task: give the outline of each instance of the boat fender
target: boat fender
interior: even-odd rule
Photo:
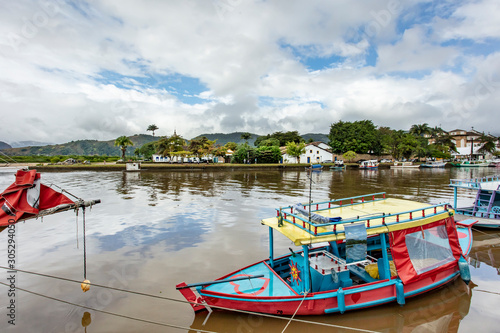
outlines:
[[[462,256],[458,261],[459,271],[460,271],[460,275],[463,281],[468,285],[471,279],[471,275],[470,272],[469,265],[466,259]]]
[[[342,315],[344,313],[346,309],[345,302],[345,294],[342,288],[339,288],[337,292],[337,301],[339,310]]]
[[[397,279],[395,284],[396,290],[396,299],[398,304],[402,306],[403,305],[405,304],[404,287],[403,282],[402,284],[401,280]]]

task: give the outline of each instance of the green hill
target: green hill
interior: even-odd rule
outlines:
[[[319,133],[307,133],[300,136],[306,141],[304,142],[309,142],[309,141],[311,138],[313,142],[320,141],[325,143],[328,144],[329,140],[328,135]]]
[[[121,152],[119,148],[114,146],[114,140],[103,141],[93,140],[79,140],[61,144],[50,145],[42,146],[34,146],[15,148],[11,148],[10,145],[0,142],[0,149],[3,149],[2,152],[11,156],[34,156],[41,155],[45,156],[68,155],[78,155],[121,156]],[[216,140],[216,143],[222,146],[229,142],[234,142],[238,144],[246,143],[240,136],[245,132],[235,132],[226,134],[222,133],[202,134],[194,138],[195,139],[205,136],[210,140]],[[149,142],[156,141],[160,138],[145,134],[137,134],[129,137],[135,145],[127,147],[126,156],[133,156],[134,150]],[[327,135],[321,134],[315,134],[309,133],[302,136],[307,143],[311,139],[314,141],[322,141],[328,144],[328,139]],[[255,140],[261,135],[250,133],[251,137],[248,141],[249,145],[253,146]],[[1,148],[3,143],[5,148]]]
[[[222,146],[229,142],[234,142],[238,144],[246,143],[244,142],[246,141],[241,138],[241,135],[246,132],[232,132],[234,133],[225,134],[221,133],[207,134],[202,134],[194,138],[195,140],[204,136],[211,141],[216,140],[216,144],[218,144]],[[248,141],[249,145],[253,146],[254,142],[260,135],[251,133],[251,137]]]
[[[105,141],[89,140],[79,140],[62,144],[16,148],[7,149],[3,150],[4,153],[11,156],[20,156],[43,155],[47,156],[64,155],[97,155],[118,156],[122,155],[119,147],[114,146],[114,140]],[[132,156],[135,149],[140,147],[144,144],[149,142],[158,140],[160,138],[144,134],[129,136],[134,145],[127,148],[126,156]]]
[[[8,149],[13,148],[10,145],[4,142],[0,141],[0,150],[4,149]]]

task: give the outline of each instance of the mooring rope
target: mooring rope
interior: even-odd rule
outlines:
[[[179,303],[199,305],[199,303],[162,296],[150,294],[129,290],[96,284],[91,285],[95,287],[99,287],[116,291],[124,292],[137,295],[165,300]],[[293,318],[293,321],[298,322],[342,329],[370,333],[380,333],[375,331],[339,325],[310,321],[302,319]],[[235,312],[259,316],[283,320],[288,320],[288,318],[280,316],[268,314],[229,308],[214,305],[210,305],[211,308],[222,310]],[[71,282],[80,284],[82,282],[76,280],[40,273],[28,271],[16,268],[16,271],[29,274]],[[10,270],[10,268],[4,266],[0,266],[0,269]]]
[[[294,313],[284,328],[281,333],[284,333],[287,328],[294,318],[295,316],[302,304],[308,294],[308,292],[307,291],[304,295],[304,296]]]
[[[498,295],[500,295],[500,293],[499,292],[495,292],[484,290],[478,289],[474,289],[474,291],[482,292],[487,293]]]
[[[46,295],[20,288],[16,286],[16,290],[20,290],[37,296],[42,297],[63,303],[70,305],[75,306],[105,314],[137,321],[150,324],[179,329],[189,331],[193,328],[176,325],[148,320],[134,317],[120,314],[94,308],[84,305],[74,303]],[[209,331],[200,329],[196,329],[197,332],[210,333],[218,333],[214,331]],[[0,284],[9,287],[9,285],[1,281]]]
[[[84,256],[84,280],[87,280],[86,269],[86,230],[85,211],[85,206],[82,207],[83,225],[83,238]]]

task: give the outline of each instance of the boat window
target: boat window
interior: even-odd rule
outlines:
[[[366,259],[367,251],[367,233],[365,223],[345,224],[344,226],[345,230],[346,244],[346,259],[348,263],[353,262],[361,261]]]
[[[449,242],[445,225],[441,225],[429,229],[423,230],[408,234],[405,237],[405,241],[409,256],[415,271],[419,274],[429,271],[455,260]]]

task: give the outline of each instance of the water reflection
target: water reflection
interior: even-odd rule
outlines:
[[[474,233],[473,247],[470,254],[470,264],[476,268],[480,268],[482,263],[496,269],[498,275],[500,275],[500,234],[496,231],[487,231],[481,230]]]
[[[47,172],[42,175],[44,183],[54,183],[83,198],[101,199],[102,203],[87,213],[87,274],[92,282],[164,296],[181,300],[182,296],[175,290],[175,285],[184,280],[188,282],[208,281],[267,257],[268,231],[260,225],[260,219],[275,215],[275,208],[308,200],[309,182],[305,170],[225,171],[144,171],[138,172]],[[388,332],[405,331],[442,331],[445,327],[450,331],[473,331],[480,320],[486,332],[497,329],[497,309],[500,305],[500,297],[474,292],[474,302],[460,280],[443,289],[409,300],[405,306],[390,305],[339,315],[304,318],[321,322]],[[281,332],[287,321],[222,312],[214,313],[203,327],[204,315],[195,316],[187,304],[136,296],[94,288],[84,294],[72,284],[40,277],[20,275],[24,288],[98,309],[181,326],[225,332]],[[453,192],[448,186],[450,178],[477,177],[495,173],[490,169],[461,170],[463,169],[408,170],[381,169],[375,172],[355,170],[313,172],[312,200],[319,201],[386,191],[390,197],[405,198],[431,203],[452,202]],[[81,226],[77,231],[74,214],[67,212],[16,225],[16,240],[18,247],[18,268],[81,280],[82,266]],[[17,328],[20,332],[43,331],[77,331],[83,312],[81,308],[59,303],[28,294],[20,294],[22,320]],[[481,235],[475,232],[476,240],[472,253],[482,267],[472,268],[472,279],[481,289],[498,291],[497,264],[500,260],[496,245],[483,249]],[[100,314],[95,316],[92,311],[92,323],[88,331],[163,332],[164,328]],[[331,331],[331,327],[294,323],[286,330],[292,332]],[[6,266],[7,233],[0,232],[0,264]],[[276,255],[284,254],[290,245],[289,239],[275,237]],[[0,175],[0,188],[6,188],[14,181],[14,177]],[[0,332],[7,328],[5,321],[0,321]]]
[[[346,332],[346,328],[362,329],[383,332],[433,332],[437,333],[458,332],[460,322],[469,312],[472,289],[459,280],[441,289],[426,295],[407,300],[405,306],[390,305],[338,315],[333,315],[301,317],[298,319],[321,324],[294,322],[287,328],[287,332],[307,333],[336,332]],[[221,311],[214,311],[210,316],[207,312],[197,313],[191,326],[193,333],[199,330],[206,330],[218,332],[279,332],[283,330],[289,318],[277,319],[238,313],[232,313]]]

